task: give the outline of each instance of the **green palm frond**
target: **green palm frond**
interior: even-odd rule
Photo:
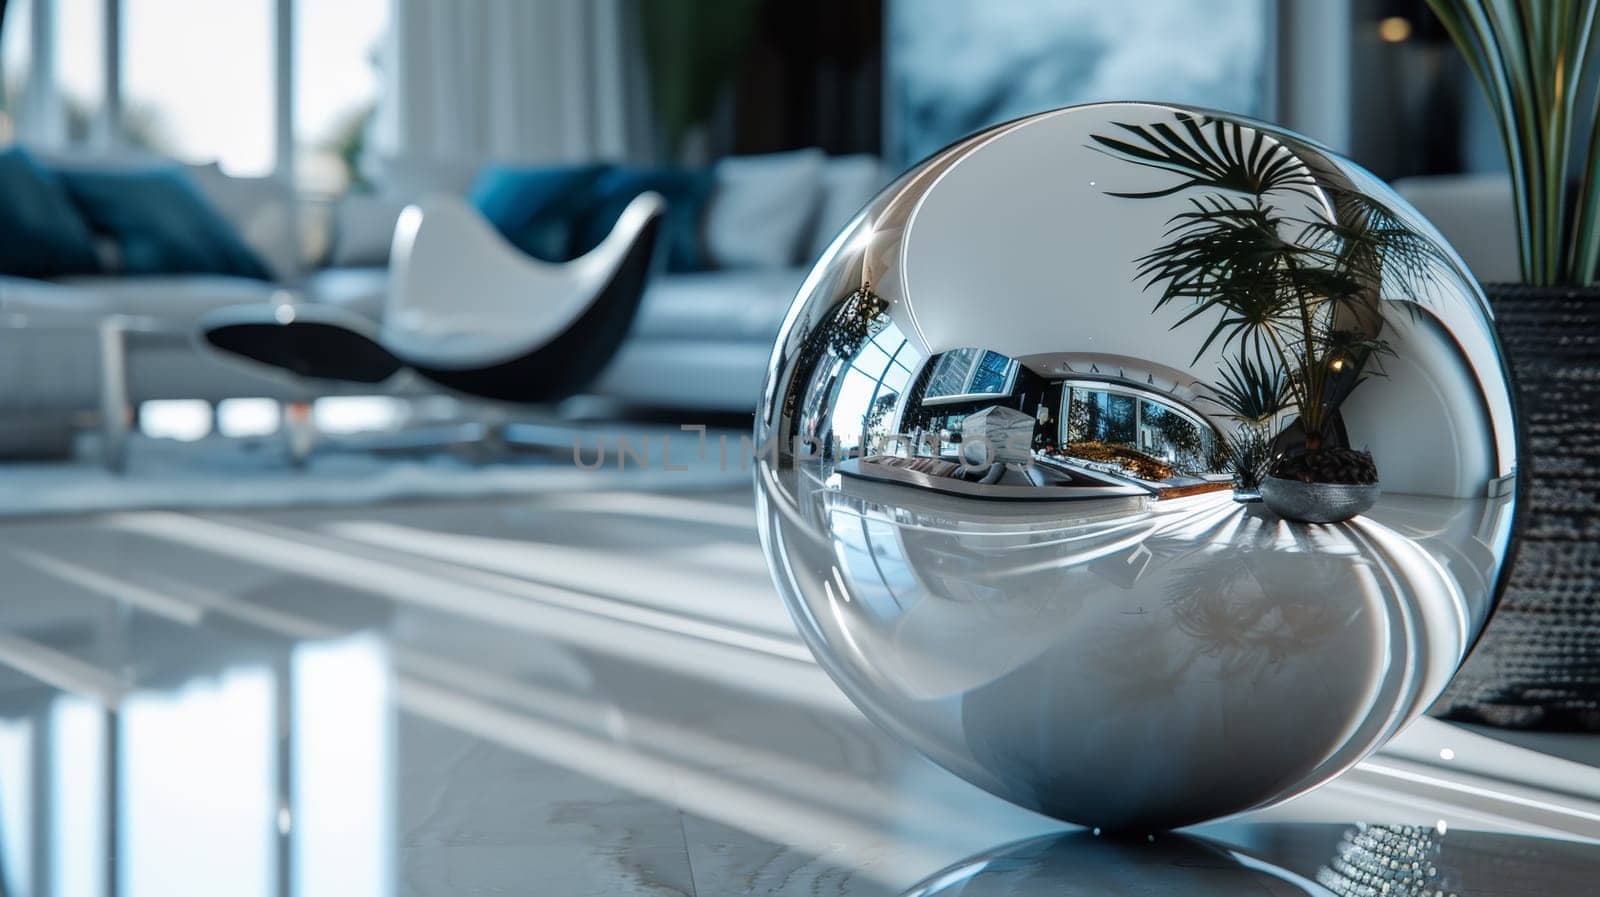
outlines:
[[[1579,96],[1592,97],[1595,85],[1590,51],[1600,0],[1427,0],[1430,7],[1460,49],[1495,112],[1508,160],[1517,216],[1522,277],[1527,284],[1594,284],[1600,260],[1600,117],[1578,106]],[[1569,185],[1569,162],[1575,156],[1584,160],[1576,190]],[[1592,122],[1586,133],[1574,127],[1586,114]]]
[[[1286,245],[1280,234],[1281,219],[1261,204],[1217,197],[1192,200],[1190,210],[1173,216],[1167,234],[1168,242],[1136,260],[1136,275],[1149,287],[1160,287],[1156,309],[1181,301],[1189,306],[1173,327],[1180,327],[1198,318],[1218,315],[1212,329],[1195,354],[1196,362],[1220,339],[1224,345],[1243,341],[1292,318],[1293,310],[1284,298],[1286,272],[1280,264]]]
[[[1316,355],[1321,361],[1322,373],[1326,383],[1322,400],[1325,408],[1331,415],[1361,384],[1374,377],[1387,377],[1382,363],[1383,357],[1395,355],[1394,350],[1387,341],[1366,335],[1362,330],[1334,328],[1319,337]]]
[[[1354,191],[1330,191],[1334,199],[1335,215],[1332,221],[1315,218],[1306,223],[1295,242],[1328,263],[1330,269],[1347,278],[1353,288],[1367,291],[1375,297],[1387,288],[1414,302],[1425,302],[1434,297],[1442,274],[1453,266],[1434,240],[1408,225],[1393,210],[1377,199]]]
[[[1332,328],[1318,338],[1317,353],[1330,364],[1338,363],[1344,371],[1353,371],[1357,374],[1367,370],[1369,364],[1378,362],[1383,356],[1391,356],[1396,353],[1386,340],[1370,336],[1358,329]],[[1380,368],[1376,373],[1381,376],[1382,372]]]
[[[1260,351],[1250,354],[1240,353],[1237,357],[1224,359],[1220,369],[1220,379],[1208,385],[1214,394],[1202,398],[1220,407],[1230,416],[1245,424],[1264,425],[1287,409],[1291,405],[1290,386],[1283,370],[1276,362],[1267,360]]]
[[[1227,438],[1227,462],[1233,474],[1236,488],[1247,490],[1259,489],[1262,479],[1266,476],[1273,458],[1272,444],[1274,435],[1266,425],[1247,425],[1239,425]]]
[[[1247,139],[1244,128],[1232,122],[1179,112],[1173,123],[1160,122],[1147,125],[1116,124],[1130,139],[1091,134],[1097,151],[1184,176],[1185,180],[1165,188],[1142,192],[1114,192],[1109,195],[1130,198],[1148,198],[1170,195],[1195,187],[1257,196],[1276,191],[1295,191],[1309,195],[1316,182],[1304,162],[1279,143],[1254,128]]]
[[[1337,172],[1324,170],[1313,153],[1304,161],[1283,145],[1242,124],[1178,113],[1172,123],[1117,126],[1142,141],[1093,134],[1103,153],[1175,176],[1172,186],[1144,192],[1112,192],[1114,196],[1143,200],[1189,192],[1188,203],[1169,217],[1161,245],[1135,260],[1135,279],[1158,294],[1154,308],[1179,308],[1175,329],[1199,320],[1210,325],[1191,365],[1217,347],[1226,352],[1211,401],[1250,426],[1266,426],[1293,407],[1312,448],[1320,443],[1341,401],[1370,374],[1368,365],[1390,350],[1382,335],[1392,290],[1413,301],[1397,303],[1412,311],[1430,293],[1430,283],[1449,263],[1431,241],[1382,202],[1340,186]],[[1304,194],[1305,213],[1296,214],[1291,193]]]

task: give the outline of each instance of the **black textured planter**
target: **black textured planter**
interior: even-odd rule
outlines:
[[[1515,380],[1522,440],[1519,458],[1522,488],[1511,574],[1498,607],[1480,641],[1434,712],[1454,718],[1506,726],[1600,730],[1600,288],[1549,288],[1490,283],[1484,287],[1496,314],[1496,325]]]

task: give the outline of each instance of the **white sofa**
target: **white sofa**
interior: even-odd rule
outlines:
[[[164,333],[137,340],[130,348],[125,368],[131,401],[252,397],[300,400],[353,389],[336,384],[294,382],[222,357],[191,340],[195,320],[218,307],[283,300],[286,290],[296,301],[333,304],[377,318],[382,312],[388,277],[384,256],[388,233],[341,233],[340,228],[391,229],[401,197],[366,203],[365,212],[353,215],[340,208],[330,215],[333,247],[320,265],[303,265],[302,236],[317,219],[276,180],[226,177],[210,166],[194,171],[204,193],[273,269],[276,282],[210,275],[77,277],[48,281],[0,276],[0,317],[11,325],[0,327],[0,456],[59,451],[100,406],[101,376],[97,322],[112,314],[155,319]],[[764,367],[783,315],[815,255],[888,178],[875,159],[863,157],[828,159],[815,150],[721,162],[706,220],[706,240],[718,270],[654,276],[627,344],[593,389],[597,393],[634,405],[689,411],[742,412],[753,408]],[[380,251],[351,252],[364,242]],[[470,288],[470,272],[462,272],[463,288]]]
[[[629,341],[595,385],[594,392],[635,404],[662,408],[732,412],[754,411],[760,385],[782,318],[808,270],[803,267],[755,269],[657,276],[647,289]]]
[[[1473,274],[1482,282],[1516,282],[1521,279],[1517,251],[1516,215],[1509,176],[1502,173],[1487,173],[1405,178],[1394,182],[1395,189],[1432,223],[1456,250]]]

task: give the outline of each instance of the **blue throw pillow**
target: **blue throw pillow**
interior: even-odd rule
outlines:
[[[658,169],[647,170],[615,168],[596,180],[578,229],[572,255],[580,255],[596,247],[613,228],[627,205],[642,192],[655,191],[663,196],[667,204],[658,242],[658,255],[664,255],[666,270],[670,272],[704,271],[711,267],[703,236],[704,213],[712,190],[712,177],[709,171]]]
[[[94,230],[116,240],[120,256],[120,272],[130,274],[168,274],[191,273],[219,274],[270,280],[272,275],[258,256],[246,245],[223,216],[211,206],[183,169],[173,165],[150,168],[119,170],[64,170],[59,173],[67,192]]]
[[[547,261],[560,262],[570,258],[574,223],[591,185],[609,169],[605,164],[528,167],[492,166],[480,172],[469,192],[468,199],[507,240],[531,255]]]
[[[42,278],[75,274],[96,273],[100,268],[91,233],[54,172],[40,165],[21,147],[13,147],[0,153],[0,236],[0,274]]]

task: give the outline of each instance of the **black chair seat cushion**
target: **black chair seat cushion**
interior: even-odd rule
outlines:
[[[281,323],[274,321],[224,324],[204,330],[203,338],[218,349],[291,372],[301,377],[364,383],[380,383],[391,377],[404,366],[400,360],[372,338],[353,329],[327,322],[297,322]]]

